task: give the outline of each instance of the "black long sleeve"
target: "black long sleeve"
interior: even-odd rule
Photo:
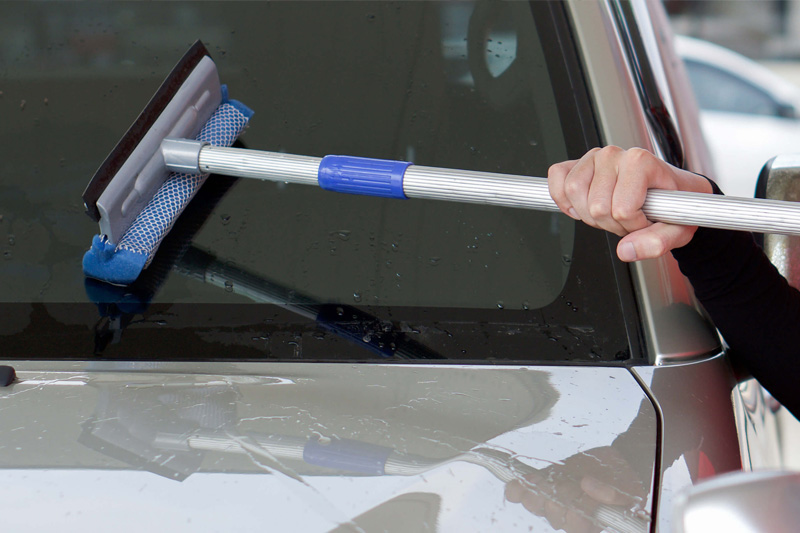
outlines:
[[[703,228],[699,228],[691,242],[682,248],[673,251],[681,270],[693,285],[696,295],[731,348],[732,356],[741,364],[779,401],[796,417],[800,420],[800,292],[791,287],[770,262],[749,233]]]

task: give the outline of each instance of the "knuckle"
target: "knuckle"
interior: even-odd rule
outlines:
[[[623,152],[623,150],[616,146],[610,145],[602,148],[598,150],[595,156],[598,160],[607,161],[615,158],[619,156],[619,154]]]
[[[601,219],[606,217],[609,215],[610,211],[608,203],[604,201],[593,201],[588,207],[589,214],[595,219]]]
[[[623,205],[614,205],[611,212],[612,218],[619,221],[626,222],[632,221],[637,215],[639,210],[629,205],[621,204]]]
[[[646,169],[652,166],[655,161],[655,156],[647,150],[640,148],[632,148],[625,153],[625,162],[633,168],[639,168]]]
[[[563,176],[567,173],[567,164],[564,162],[560,162],[551,165],[548,170],[548,178],[555,178]]]
[[[626,156],[636,161],[640,161],[645,159],[649,159],[651,155],[649,151],[643,149],[641,148],[635,147],[627,150]]]
[[[579,195],[585,188],[584,184],[578,180],[572,179],[574,180],[567,180],[564,185],[564,191],[568,197],[573,196]]]
[[[670,249],[667,240],[664,235],[657,232],[651,232],[649,235],[647,248],[652,256],[656,257],[664,254]]]

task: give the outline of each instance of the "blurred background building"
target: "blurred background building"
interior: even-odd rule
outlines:
[[[676,33],[710,41],[733,50],[758,61],[796,84],[800,85],[800,0],[663,0]]]
[[[714,42],[756,59],[800,59],[800,1],[796,0],[665,0],[664,4],[669,14],[676,32]]]

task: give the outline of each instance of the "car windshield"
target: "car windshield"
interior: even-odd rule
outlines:
[[[563,10],[543,2],[490,2],[58,3],[1,3],[0,8],[0,108],[3,117],[4,171],[0,184],[0,347],[5,358],[369,361],[614,361],[628,357],[628,344],[606,236],[556,213],[426,200],[393,200],[332,193],[312,187],[212,176],[166,240],[151,266],[133,287],[121,288],[84,279],[80,261],[98,227],[85,214],[80,196],[87,182],[181,55],[198,37],[206,44],[232,97],[256,110],[241,143],[247,148],[316,156],[339,154],[405,160],[421,165],[542,176],[552,163],[582,154],[595,126],[576,118],[581,98],[568,64],[577,64],[574,48],[558,36],[551,20]]]

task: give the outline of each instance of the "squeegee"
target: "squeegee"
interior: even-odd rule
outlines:
[[[225,87],[221,86],[213,60],[198,40],[178,64],[151,101],[92,179],[83,196],[89,214],[100,223],[100,233],[83,259],[85,275],[115,284],[130,285],[148,264],[171,225],[210,173],[316,186],[331,191],[399,199],[420,198],[552,211],[560,211],[548,192],[547,178],[420,166],[409,162],[336,155],[316,157],[229,147],[252,117],[252,111],[239,102],[228,100]],[[800,203],[662,190],[649,190],[643,210],[649,220],[684,225],[779,234],[800,235]]]
[[[91,247],[83,258],[83,269],[86,276],[115,284],[130,285],[150,263],[164,237],[207,178],[208,173],[188,172],[184,169],[174,171],[167,166],[161,147],[164,137],[193,139],[208,145],[229,146],[234,143],[254,113],[242,103],[228,98],[226,86],[221,85],[215,64],[201,42],[197,41],[181,59],[128,131],[102,164],[84,191],[83,198],[89,216],[99,223],[101,233],[94,237]]]

